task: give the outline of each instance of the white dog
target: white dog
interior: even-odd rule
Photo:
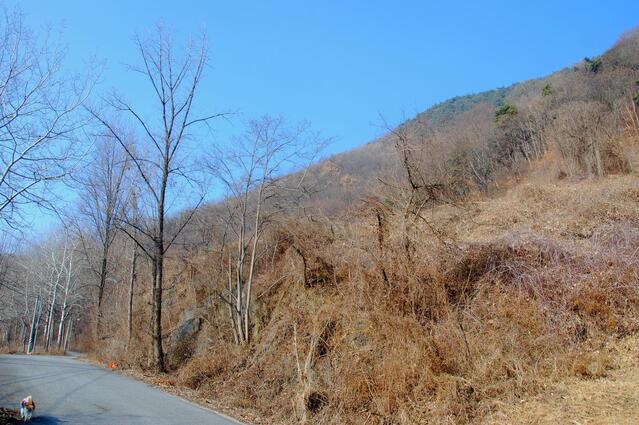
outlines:
[[[20,401],[20,418],[25,422],[29,421],[32,417],[33,413],[35,409],[35,404],[31,395]]]

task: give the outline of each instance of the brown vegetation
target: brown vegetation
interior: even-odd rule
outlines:
[[[197,390],[199,394],[259,413],[271,423],[462,423],[488,420],[504,407],[545,393],[548,387],[572,379],[595,379],[609,374],[616,358],[605,349],[611,341],[637,333],[639,297],[636,286],[639,270],[636,261],[638,211],[635,174],[598,180],[563,181],[552,184],[524,183],[497,197],[459,207],[443,206],[428,212],[430,224],[417,224],[409,236],[412,248],[409,262],[399,216],[386,210],[382,254],[377,235],[380,229],[374,216],[356,225],[338,226],[325,222],[287,223],[277,239],[283,241],[271,268],[267,267],[256,286],[261,312],[255,315],[261,329],[252,347],[234,345],[224,308],[202,308],[204,323],[191,350],[196,354],[173,374],[175,383]],[[199,268],[203,274],[189,282],[200,282],[172,306],[177,312],[189,305],[205,306],[210,298],[196,296],[214,276],[206,276],[205,269]],[[441,242],[442,237],[456,241],[455,248]],[[273,288],[276,276],[288,276]],[[298,251],[307,259],[305,266]],[[205,256],[197,263],[206,265]]]
[[[592,379],[576,376],[548,386],[546,390],[537,396],[521,400],[517,403],[505,406],[485,421],[488,424],[516,423],[521,424],[536,424],[541,425],[563,423],[618,424],[628,425],[636,423],[639,412],[637,408],[639,370],[636,365],[637,351],[637,337],[628,337],[607,345],[595,354],[603,356],[604,361],[612,359],[615,363],[606,370],[606,377]],[[590,367],[596,369],[601,362],[594,361]]]

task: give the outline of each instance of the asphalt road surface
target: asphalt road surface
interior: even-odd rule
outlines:
[[[79,361],[71,357],[50,356],[0,355],[0,406],[18,408],[19,401],[28,395],[32,395],[36,404],[36,410],[32,424],[61,425],[93,425],[227,425],[239,423],[184,400],[151,387],[143,383]]]

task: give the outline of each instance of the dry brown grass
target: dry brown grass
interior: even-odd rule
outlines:
[[[16,354],[22,352],[22,347],[8,346],[0,346],[0,354]]]
[[[60,356],[65,355],[64,350],[52,349],[46,351],[42,348],[39,347],[30,354],[35,355],[43,355]],[[4,346],[0,348],[0,354],[25,354],[22,346]]]
[[[495,200],[476,203],[465,210],[443,208],[433,214],[433,224],[447,228],[449,238],[458,242],[454,257],[423,227],[410,235],[415,247],[409,264],[395,227],[390,229],[384,254],[376,253],[372,226],[343,229],[306,250],[317,264],[328,264],[319,285],[305,285],[299,271],[268,298],[270,320],[253,348],[242,350],[223,343],[181,369],[178,382],[198,389],[206,395],[229,399],[236,405],[255,408],[276,423],[470,423],[489,418],[502,407],[545,392],[549,385],[568,379],[606,377],[614,365],[614,356],[600,352],[603,341],[637,332],[638,306],[636,248],[633,224],[639,217],[636,207],[635,175],[564,183],[542,187],[531,184],[519,186]],[[282,268],[297,267],[292,253],[282,257]],[[388,272],[389,283],[385,283],[378,270],[380,261]],[[322,237],[316,228],[313,237]]]
[[[409,227],[392,205],[386,207],[383,229],[367,209],[351,224],[289,222],[276,238],[282,242],[262,267],[256,289],[256,333],[253,345],[239,348],[232,341],[225,308],[212,301],[209,257],[191,258],[195,270],[167,299],[167,330],[176,325],[181,312],[196,305],[205,319],[193,357],[161,383],[186,387],[191,393],[264,418],[267,423],[360,424],[555,423],[615,423],[625,405],[637,399],[635,390],[624,393],[630,384],[616,382],[624,363],[621,346],[639,331],[638,251],[639,245],[639,179],[634,174],[596,179],[570,179],[549,183],[521,183],[492,199],[479,200],[460,207],[440,207],[424,215],[429,223],[417,220]],[[117,337],[109,346],[109,360],[141,368],[148,367],[148,333],[140,327],[134,336],[143,342],[125,351]],[[580,421],[594,413],[594,407],[579,411],[587,403],[586,392],[604,379],[610,386],[610,399],[602,391],[592,393],[593,406],[621,403],[600,420]],[[144,324],[144,304],[138,306],[139,322]],[[634,406],[628,413],[639,418]],[[556,393],[568,397],[558,401]]]
[[[536,425],[554,424],[613,425],[625,425],[636,424],[639,417],[639,370],[636,359],[639,354],[637,337],[633,336],[613,342],[598,353],[606,358],[615,360],[613,369],[608,368],[603,377],[591,376],[589,380],[582,377],[572,377],[550,385],[539,395],[502,406],[482,422],[487,425],[507,424]]]

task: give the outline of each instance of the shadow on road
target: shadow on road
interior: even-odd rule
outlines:
[[[0,425],[10,425],[23,424],[22,420],[18,419],[19,414],[17,409],[0,408]],[[30,424],[51,425],[61,425],[64,423],[57,418],[52,416],[43,415],[45,416],[34,416],[30,422]]]
[[[34,416],[30,422],[28,422],[29,424],[38,425],[61,425],[65,422],[63,422],[57,418],[52,416]]]

